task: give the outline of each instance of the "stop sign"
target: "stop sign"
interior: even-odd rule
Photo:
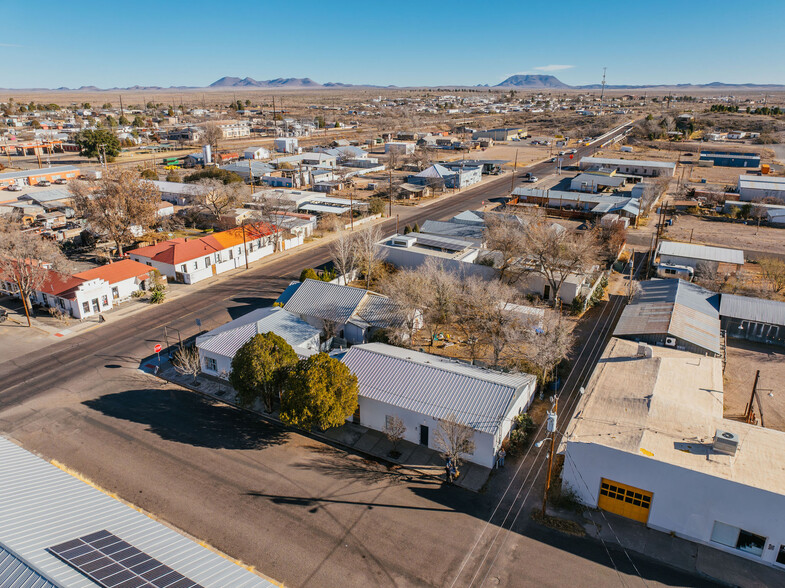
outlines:
[[[570,154],[569,157],[569,159],[573,159],[573,154]]]
[[[162,349],[162,345],[160,344],[156,344],[154,347],[154,351],[155,353],[159,353]]]

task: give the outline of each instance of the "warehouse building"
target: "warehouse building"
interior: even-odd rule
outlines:
[[[528,138],[528,133],[525,129],[517,127],[512,127],[508,128],[499,128],[476,131],[472,133],[472,140],[491,139],[494,141],[513,141]]]
[[[22,186],[32,186],[43,180],[54,182],[57,180],[68,180],[77,179],[81,173],[79,168],[72,166],[55,166],[39,169],[0,173],[0,189],[14,184]]]
[[[785,203],[785,178],[781,177],[748,175],[739,175],[738,186],[739,199],[743,201],[750,202],[761,200],[765,198],[775,198],[781,200]]]
[[[761,159],[760,154],[754,153],[718,152],[710,152],[706,151],[700,153],[699,162],[711,162],[714,166],[733,167],[740,167],[754,169],[760,168],[761,164]]]
[[[278,586],[194,539],[181,533],[112,495],[107,494],[0,436],[0,585],[10,588],[71,588],[173,586],[188,588],[223,588],[230,587],[257,588]]]
[[[615,328],[614,336],[659,346],[664,346],[704,355],[717,356],[721,354],[721,338],[719,312],[719,295],[696,285],[676,278],[657,279],[641,282],[631,303],[626,306]]]
[[[640,522],[654,529],[785,570],[785,469],[780,458],[785,450],[785,433],[723,418],[723,383],[722,360],[665,347],[653,347],[615,338],[610,340],[578,404],[559,449],[564,458],[562,487],[573,491],[583,504]]]
[[[503,373],[485,369],[425,353],[379,343],[371,343],[352,347],[341,360],[358,379],[359,424],[381,432],[393,416],[401,419],[406,427],[403,439],[436,450],[444,449],[439,444],[439,429],[441,420],[452,419],[473,429],[474,452],[462,455],[464,460],[490,468],[494,466],[497,453],[512,428],[513,417],[529,408],[536,389],[536,376],[524,373]]]
[[[579,163],[580,170],[587,170],[595,167],[610,168],[614,169],[619,173],[638,176],[655,177],[673,177],[675,172],[676,163],[670,162],[623,159],[604,158],[598,157],[582,157]]]
[[[785,346],[785,302],[722,293],[719,311],[722,327],[729,337],[744,339],[755,342]]]
[[[666,241],[660,241],[654,258],[659,257],[659,263],[670,265],[680,265],[690,267],[696,270],[704,270],[716,272],[722,275],[734,274],[741,269],[744,264],[744,254],[742,250]]]

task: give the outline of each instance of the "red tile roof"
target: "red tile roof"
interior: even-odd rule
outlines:
[[[38,290],[44,293],[66,299],[75,299],[75,290],[83,283],[87,280],[77,277],[58,273],[52,270],[46,270],[46,276],[43,283]]]
[[[142,280],[149,278],[150,267],[136,261],[128,259],[125,259],[120,261],[74,274],[74,277],[81,278],[85,280],[98,279],[102,279],[106,281],[110,284],[114,284],[132,278],[138,278]]]

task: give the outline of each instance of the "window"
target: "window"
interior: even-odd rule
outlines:
[[[204,258],[205,266],[205,268],[207,268],[211,265],[210,261],[210,257],[209,256]]]
[[[194,265],[193,269],[196,270],[198,269],[198,261],[194,261]]]
[[[113,299],[115,299],[119,298],[119,292],[118,287],[112,287],[112,295]]]
[[[89,303],[86,301],[82,303],[83,311],[87,315],[90,311]]]
[[[238,257],[241,257],[242,255],[242,248],[240,247],[238,247],[238,254],[237,252]]]
[[[109,304],[107,295],[103,295],[102,297],[102,301],[101,302],[102,306],[108,306],[108,304]]]
[[[785,565],[785,545],[780,545],[778,553],[776,560],[776,562],[780,564]]]
[[[188,265],[184,264],[182,265],[181,266],[181,272],[183,273],[187,273],[187,266]]]
[[[219,253],[215,253],[214,255],[216,264],[221,262],[221,258]]]
[[[229,256],[229,260],[232,260],[233,258],[233,250],[231,249],[228,250]]]
[[[729,547],[760,557],[766,544],[766,538],[764,537],[718,521],[715,521],[711,537],[711,541]],[[782,546],[778,558],[782,553]]]
[[[44,304],[48,305],[48,298],[46,293],[42,293],[43,301]]]
[[[205,369],[209,371],[217,372],[217,362],[215,358],[209,357],[205,357]]]

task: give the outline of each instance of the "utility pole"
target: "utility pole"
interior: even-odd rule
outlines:
[[[517,170],[518,149],[516,149],[516,153],[515,157],[514,166],[512,171],[511,182],[511,187],[510,189],[511,195],[514,190],[514,186],[515,174]]]
[[[32,326],[28,306],[28,301],[27,297],[24,293],[19,279],[17,276],[17,285],[19,289],[20,296],[22,300],[24,309],[28,324],[28,328]]]
[[[551,445],[549,455],[546,478],[546,482],[544,490],[542,508],[542,517],[546,515],[547,498],[551,480],[552,470],[552,466],[555,450],[556,431],[557,419],[558,395],[554,401],[553,409],[547,413],[546,429],[551,435]]]
[[[753,403],[756,393],[760,374],[760,370],[757,370],[755,378],[749,403],[746,410],[745,414],[745,418],[744,422],[749,423],[753,423],[754,415],[753,407]]]
[[[123,106],[122,95],[119,96],[120,102],[120,116],[123,116],[124,114],[124,110]]]
[[[248,255],[246,239],[245,222],[245,220],[243,220],[241,225],[242,229],[243,240],[243,244],[245,263],[245,267],[247,270],[249,266],[248,263]]]
[[[392,170],[390,167],[389,174],[389,213],[388,215],[391,219],[392,213]]]

